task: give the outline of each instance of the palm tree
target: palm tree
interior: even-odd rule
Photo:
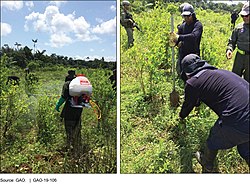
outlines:
[[[7,44],[2,45],[7,48],[9,48],[9,45]]]
[[[32,39],[32,41],[34,44],[34,54],[35,52],[35,44],[36,44],[38,39],[34,39],[36,40]]]
[[[19,46],[21,46],[21,44],[16,42],[15,43],[14,45],[18,48],[16,49],[19,50]]]

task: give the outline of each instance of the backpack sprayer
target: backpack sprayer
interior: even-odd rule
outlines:
[[[92,107],[97,117],[97,119],[100,119],[101,117],[101,111],[97,104],[93,101],[91,100],[92,90],[92,86],[89,80],[83,75],[79,75],[71,81],[69,85],[69,95],[72,96],[70,100],[71,106],[71,107],[78,108],[84,108],[82,107],[90,108]]]

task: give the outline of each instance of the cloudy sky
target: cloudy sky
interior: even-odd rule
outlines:
[[[32,49],[34,48],[34,44],[32,40],[38,39],[35,47],[40,51],[45,50],[48,55],[53,53],[60,55],[76,58],[80,58],[84,59],[88,57],[91,59],[104,57],[105,61],[116,61],[116,1],[5,1],[1,0],[1,46],[7,44],[11,47],[15,47],[16,42],[21,44],[21,47],[26,46]]]

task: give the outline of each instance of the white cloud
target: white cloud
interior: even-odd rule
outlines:
[[[116,61],[116,57],[114,56],[107,56],[103,58],[106,60],[104,61],[114,61],[112,62]]]
[[[51,32],[58,32],[64,32],[62,33],[70,32],[74,30],[74,17],[70,14],[66,16],[63,14],[58,13],[56,14],[55,14],[51,20],[51,25],[53,25],[53,29],[56,29]]]
[[[12,29],[10,25],[6,23],[2,23],[1,21],[1,36],[5,36],[11,33]]]
[[[30,23],[32,23],[33,29],[38,32],[47,32],[51,34],[50,45],[53,47],[61,47],[65,44],[69,44],[69,43],[73,42],[73,38],[70,38],[74,36],[77,41],[87,41],[98,40],[99,38],[91,33],[90,28],[91,27],[89,23],[85,20],[85,18],[81,16],[77,18],[75,18],[75,11],[71,14],[65,15],[61,13],[60,12],[58,7],[53,5],[49,5],[43,13],[33,12],[27,16],[25,18],[26,21],[24,27],[26,32],[27,30],[28,32]],[[59,43],[58,38],[62,39]]]
[[[90,52],[94,52],[94,49],[90,48]]]
[[[51,47],[61,47],[65,45],[65,44],[69,44],[72,43],[72,39],[66,35],[62,33],[60,34],[52,34],[51,37],[50,41],[51,45]]]
[[[96,36],[91,34],[90,29],[90,24],[88,23],[87,22],[84,18],[84,17],[80,16],[82,17],[78,17],[80,18],[74,20],[74,32],[77,39],[81,41],[87,41],[98,40],[100,39]]]
[[[116,10],[116,6],[113,5],[110,7],[111,11],[115,12]]]
[[[29,10],[34,7],[34,5],[33,1],[25,1],[25,7],[26,5],[29,9]]]
[[[7,9],[12,11],[21,9],[22,7],[23,9],[23,1],[1,1],[1,6]]]
[[[87,61],[93,60],[96,59],[101,60],[103,56],[104,59],[104,61],[108,62],[111,61],[116,61],[116,57],[114,56],[104,56],[95,55],[81,56],[77,55],[72,58],[81,59]]]
[[[58,7],[62,5],[60,4],[63,4],[67,2],[68,1],[50,1],[49,4],[54,5]]]
[[[107,62],[112,61],[116,61],[116,57],[112,56],[101,56],[96,55],[82,56],[84,57],[77,55],[72,58],[77,59],[81,59],[87,61],[94,60],[95,59],[99,59],[99,60],[103,58],[101,57],[104,57],[104,60]]]
[[[77,40],[85,42],[87,41],[100,40],[100,38],[94,35],[91,35],[89,31],[83,34],[75,34],[75,35],[77,39]]]
[[[116,32],[116,16],[115,18],[108,21],[102,23],[93,28],[93,33],[105,34],[108,33],[115,34]]]
[[[104,22],[103,19],[99,18],[96,18],[96,21],[99,23],[103,23]]]
[[[82,17],[80,17],[77,19],[76,19],[73,21],[74,25],[74,29],[75,33],[79,34],[83,34],[90,28],[90,24],[86,21],[84,17],[80,16]]]

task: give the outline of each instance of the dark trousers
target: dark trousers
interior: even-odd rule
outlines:
[[[129,28],[125,28],[126,32],[127,32],[128,40],[128,46],[127,47],[129,48],[133,46],[134,39],[133,34],[133,28],[127,27]]]
[[[207,140],[207,145],[210,150],[228,149],[237,146],[237,149],[241,157],[246,160],[249,164],[249,136],[249,121],[248,119],[243,122],[238,122],[225,123],[220,119],[218,119],[215,123],[213,127],[211,128],[209,136]]]
[[[233,72],[240,76],[241,77],[243,76],[245,80],[249,82],[249,54],[247,55],[243,55],[238,52],[236,54],[235,60],[233,66],[232,72]]]
[[[75,153],[74,154],[78,151],[79,151],[81,144],[81,119],[80,119],[77,121],[66,120],[64,121],[66,133],[67,139],[67,147],[70,151],[71,152]]]

